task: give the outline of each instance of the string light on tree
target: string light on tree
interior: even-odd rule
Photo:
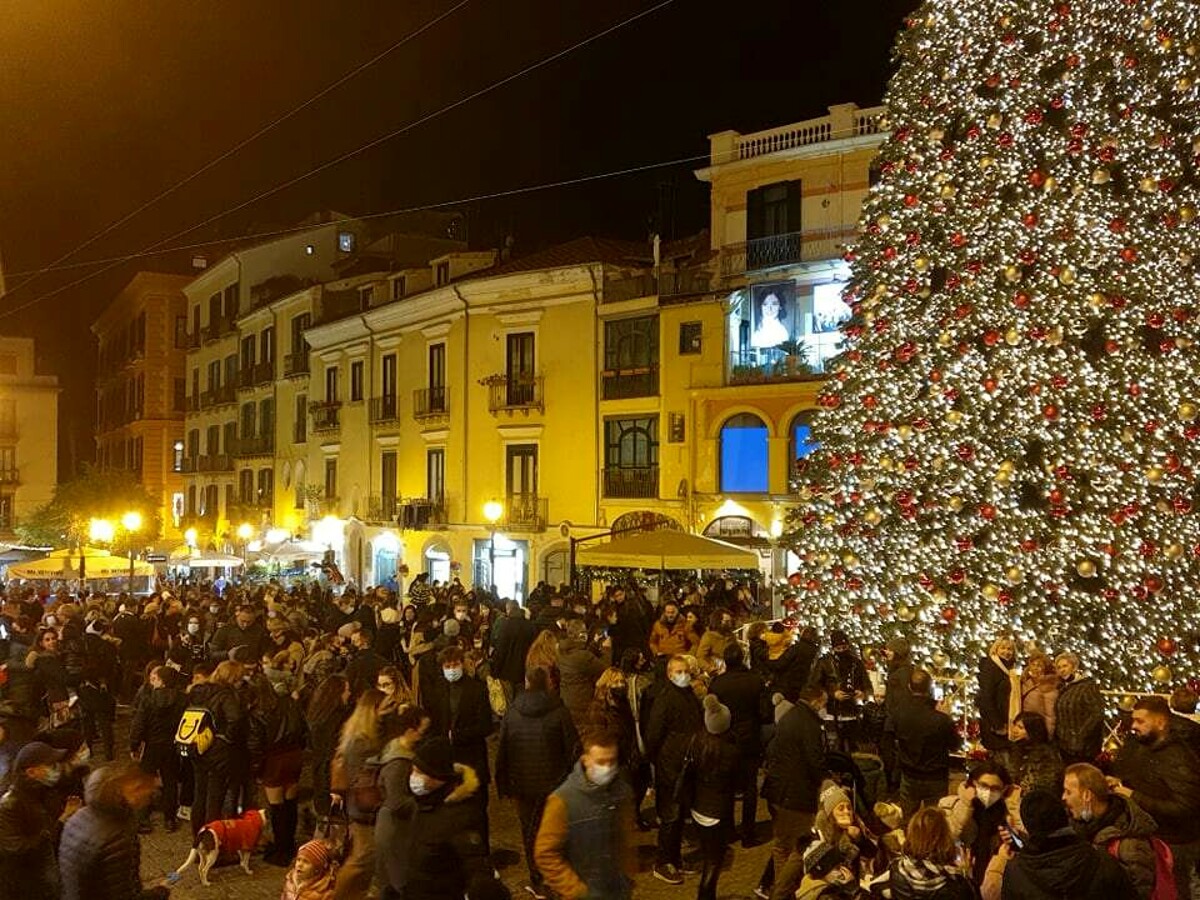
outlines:
[[[924,3],[898,39],[899,66],[887,96],[891,134],[879,157],[880,178],[866,199],[847,292],[846,351],[832,367],[814,427],[821,446],[801,472],[803,502],[791,512],[785,537],[803,561],[801,607],[819,623],[848,623],[856,610],[875,609],[854,624],[873,644],[906,633],[924,656],[970,667],[994,637],[1008,632],[1052,650],[1074,649],[1104,682],[1131,690],[1157,688],[1200,672],[1200,650],[1187,636],[1199,633],[1200,523],[1195,510],[1200,449],[1200,362],[1194,337],[1200,322],[1200,103],[1200,6],[1181,0],[959,0]]]

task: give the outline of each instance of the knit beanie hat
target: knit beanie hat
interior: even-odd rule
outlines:
[[[297,858],[303,858],[313,866],[317,871],[322,873],[328,870],[331,861],[329,849],[323,841],[313,840],[302,845],[297,851]]]
[[[850,798],[846,792],[839,786],[835,785],[831,785],[820,796],[821,807],[826,815],[832,815],[835,808],[842,802],[850,803]]]
[[[455,619],[451,618],[446,620],[443,625],[443,635],[449,638],[456,638],[459,636],[461,628],[459,622]]]
[[[440,781],[451,781],[455,774],[452,747],[448,739],[441,737],[431,737],[418,744],[413,755],[414,768]]]
[[[777,692],[772,695],[771,701],[774,708],[774,721],[777,726],[780,721],[795,705],[788,701],[782,693]]]
[[[1069,823],[1064,805],[1057,794],[1043,789],[1036,789],[1023,796],[1020,807],[1021,820],[1031,837],[1045,837],[1068,827]]]
[[[703,702],[704,714],[704,724],[707,731],[713,735],[721,735],[728,731],[731,725],[731,714],[729,709],[721,703],[717,696],[711,693],[706,695]]]
[[[380,611],[380,619],[383,624],[396,624],[400,619],[400,613],[394,608],[386,608]]]

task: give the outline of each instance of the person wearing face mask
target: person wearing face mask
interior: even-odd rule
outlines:
[[[585,733],[582,739],[582,753],[570,775],[548,798],[534,845],[534,859],[549,888],[563,900],[630,900],[637,868],[634,842],[635,827],[632,792],[625,780],[618,777],[618,738],[601,730]]]
[[[369,688],[375,686],[379,673],[388,663],[373,650],[374,633],[358,626],[349,637],[351,656],[344,673],[351,683],[351,690],[356,695]],[[353,625],[359,625],[356,621]]]
[[[0,799],[0,884],[7,890],[18,890],[23,900],[60,900],[60,881],[56,855],[60,823],[53,815],[51,800],[53,789],[61,777],[61,765],[67,753],[42,742],[31,742],[20,750],[14,764],[14,776],[11,786]],[[63,818],[75,811],[76,806],[64,811]]]
[[[474,878],[492,878],[485,832],[485,813],[475,798],[486,789],[471,766],[455,762],[455,753],[450,741],[441,737],[432,737],[417,744],[413,756],[409,785],[415,807],[408,830],[406,879],[403,889],[404,900],[460,900]]]
[[[827,695],[826,717],[834,727],[840,749],[848,754],[856,749],[860,725],[860,703],[873,692],[862,657],[854,650],[845,631],[834,628],[830,633],[831,652],[818,660],[812,679],[824,689]]]
[[[1125,870],[1139,900],[1149,900],[1156,884],[1156,851],[1154,843],[1157,825],[1153,818],[1132,800],[1112,793],[1102,772],[1091,764],[1077,763],[1067,768],[1063,782],[1062,800],[1071,818],[1076,833],[1095,846],[1115,857]]]
[[[168,653],[168,659],[177,666],[186,677],[190,677],[195,665],[208,659],[208,642],[201,614],[193,612],[186,617],[181,635]]]
[[[675,787],[683,770],[691,737],[704,725],[701,703],[692,688],[688,661],[681,656],[672,656],[667,665],[667,682],[659,687],[650,708],[645,734],[646,752],[654,767],[656,811],[659,819],[658,841],[653,875],[668,884],[679,884],[683,882],[681,852],[683,813],[677,800]]]
[[[1119,797],[1130,799],[1152,816],[1158,825],[1157,835],[1170,847],[1173,856],[1178,898],[1182,900],[1192,897],[1191,875],[1200,859],[1200,761],[1194,752],[1170,727],[1171,713],[1167,700],[1158,696],[1144,696],[1135,703],[1132,714],[1131,737],[1124,742],[1114,762],[1113,771],[1117,777],[1110,781],[1110,790]]]
[[[173,833],[178,827],[178,785],[180,770],[180,758],[173,739],[186,703],[183,694],[175,686],[175,673],[164,665],[152,669],[148,680],[135,697],[129,737],[130,757],[139,761],[144,771],[159,778],[161,782],[161,808],[166,830]]]
[[[422,704],[431,715],[430,734],[446,738],[452,748],[454,762],[469,767],[477,776],[484,787],[473,794],[472,801],[480,807],[483,821],[483,833],[486,845],[489,772],[487,740],[493,730],[492,713],[486,686],[477,678],[465,673],[463,651],[456,645],[443,650],[438,656],[442,677],[434,680],[432,690],[422,696]]]
[[[972,879],[977,886],[982,884],[989,863],[1000,847],[1003,837],[1001,829],[1021,830],[1020,811],[1021,792],[1014,787],[1010,774],[1004,766],[993,760],[984,760],[972,768],[966,781],[960,785],[956,794],[945,798],[939,803],[939,807],[947,811],[955,840],[971,850]]]
[[[407,847],[411,839],[411,821],[416,808],[415,797],[410,788],[415,750],[429,728],[429,716],[419,707],[408,705],[395,714],[384,727],[384,734],[392,734],[379,755],[379,783],[381,802],[375,821],[375,852],[377,881],[382,887],[381,900],[401,900],[407,880]]]
[[[576,757],[578,735],[571,716],[560,700],[549,691],[549,677],[545,668],[533,667],[526,675],[525,688],[509,706],[500,727],[496,767],[497,792],[501,796],[515,799],[530,878],[529,893],[537,900],[545,900],[544,878],[534,862],[534,843],[547,798],[569,772]]]

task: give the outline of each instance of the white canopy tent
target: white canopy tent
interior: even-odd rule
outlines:
[[[638,533],[590,546],[580,546],[576,553],[576,565],[583,566],[656,570],[745,569],[758,569],[759,560],[755,552],[722,541],[677,531],[665,529]]]

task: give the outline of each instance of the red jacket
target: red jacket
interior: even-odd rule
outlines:
[[[214,821],[204,827],[214,835],[219,850],[228,852],[253,851],[257,845],[263,829],[263,816],[260,810],[251,810],[244,813],[239,819]]]

